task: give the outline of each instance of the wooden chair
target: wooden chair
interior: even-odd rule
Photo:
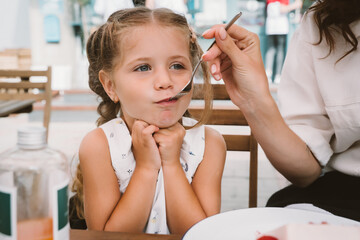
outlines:
[[[51,67],[48,67],[47,70],[42,71],[26,70],[0,70],[0,116],[6,116],[13,113],[23,112],[24,109],[29,108],[32,110],[32,105],[37,101],[45,100],[44,115],[43,125],[47,130],[47,136],[49,127],[51,108],[51,100],[52,96],[51,85]],[[31,77],[46,77],[46,81],[32,81]]]
[[[249,185],[249,207],[257,207],[257,191],[258,147],[257,141],[251,133],[248,135],[231,135],[223,134],[224,139],[225,139],[228,151],[249,151],[250,153]],[[226,104],[222,105],[214,104],[212,112],[207,125],[225,125],[248,126],[248,124],[243,114],[240,109],[233,105]],[[214,100],[230,100],[230,99],[223,84],[213,84]],[[187,111],[196,119],[199,119],[203,110],[203,106],[200,106],[191,104]],[[202,97],[194,91],[193,98],[195,100],[202,99]],[[202,88],[201,84],[195,84],[194,89],[200,89]]]

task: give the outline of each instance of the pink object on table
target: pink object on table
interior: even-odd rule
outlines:
[[[288,224],[265,233],[259,236],[256,240],[266,240],[270,239],[285,240],[319,240],[317,239],[335,240],[343,239],[350,240],[360,240],[360,227],[356,226],[346,226],[326,224]]]

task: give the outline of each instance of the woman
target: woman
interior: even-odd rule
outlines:
[[[359,74],[360,53],[357,49],[360,32],[360,1],[352,0],[320,0],[312,6],[304,17],[300,27],[294,35],[284,65],[279,92],[279,110],[269,91],[266,75],[262,63],[258,36],[234,25],[227,33],[222,26],[216,26],[202,34],[206,38],[216,38],[217,45],[203,55],[203,59],[209,62],[212,74],[216,80],[223,78],[232,101],[242,110],[254,134],[274,167],[294,184],[271,196],[267,206],[284,206],[305,203],[305,207],[321,211],[323,210],[360,221],[360,194],[358,190],[360,185],[360,87]]]

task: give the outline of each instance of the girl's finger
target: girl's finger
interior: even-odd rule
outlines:
[[[151,125],[147,126],[143,131],[143,134],[148,135],[152,135],[156,132],[160,130],[159,129],[157,126],[153,125]]]
[[[133,130],[132,132],[138,136],[152,136],[155,132],[159,130],[159,129],[157,126],[153,125],[149,125],[149,124],[145,122],[140,120],[136,120],[133,125]]]

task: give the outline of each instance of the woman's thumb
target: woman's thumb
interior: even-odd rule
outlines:
[[[241,59],[243,55],[241,51],[230,36],[228,34],[224,28],[225,27],[220,27],[218,31],[216,31],[215,36],[217,46],[219,47],[221,51],[225,53],[231,60],[233,64],[237,66],[241,64]]]

